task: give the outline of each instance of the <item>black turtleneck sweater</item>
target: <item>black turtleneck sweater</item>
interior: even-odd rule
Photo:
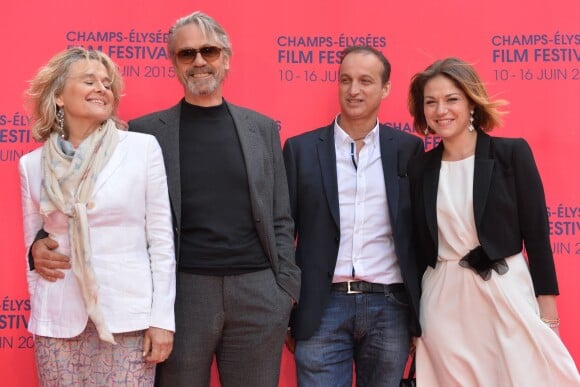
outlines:
[[[180,167],[182,207],[181,214],[181,246],[179,264],[179,269],[199,274],[210,275],[230,275],[260,270],[270,267],[256,231],[251,208],[246,167],[234,122],[225,104],[211,107],[202,107],[189,104],[183,101],[180,122]]]

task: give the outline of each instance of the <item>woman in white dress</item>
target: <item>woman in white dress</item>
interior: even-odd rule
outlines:
[[[529,146],[525,140],[491,137],[486,133],[501,125],[501,112],[497,109],[506,102],[490,100],[482,82],[472,66],[459,59],[449,58],[437,61],[413,77],[409,95],[409,108],[414,120],[414,128],[420,135],[437,134],[442,142],[434,149],[410,161],[409,169],[419,272],[422,276],[420,320],[424,335],[417,342],[417,385],[422,386],[527,386],[580,386],[580,378],[573,360],[558,336],[559,321],[555,298],[559,293],[549,238],[548,218],[542,183]],[[523,256],[522,243],[525,247],[527,259]]]

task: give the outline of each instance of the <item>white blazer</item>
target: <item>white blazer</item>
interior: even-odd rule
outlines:
[[[154,136],[119,130],[119,142],[112,156],[97,178],[91,200],[88,205],[88,219],[92,256],[91,260],[99,286],[98,295],[106,323],[112,333],[128,332],[156,327],[174,331],[175,261],[172,224],[165,169],[161,150]],[[85,329],[88,318],[76,278],[72,270],[66,270],[64,279],[51,282],[44,280],[34,271],[28,270],[27,274],[31,305],[31,312],[28,329],[33,334],[57,338],[75,337]],[[37,232],[42,228],[59,243],[58,252],[70,256],[67,217],[57,210],[45,217],[39,213],[39,199],[41,184],[41,147],[21,157],[19,164],[23,212],[24,236],[27,252],[33,242]]]

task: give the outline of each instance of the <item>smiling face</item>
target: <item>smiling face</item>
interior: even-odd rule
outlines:
[[[193,61],[188,60],[184,61],[179,58],[176,54],[185,49],[199,49],[203,47],[215,46],[220,47],[219,43],[212,40],[204,34],[196,24],[192,23],[180,27],[175,33],[174,42],[174,64],[177,75],[185,90],[185,98],[187,102],[197,105],[204,106],[220,105],[222,101],[222,85],[229,67],[229,59],[223,50],[217,58],[213,59],[204,59],[201,53],[197,53]]]
[[[65,130],[70,133],[74,131],[91,132],[112,116],[114,108],[114,97],[111,88],[111,81],[110,76],[105,66],[100,62],[96,60],[78,60],[70,65],[67,78],[62,91],[55,99],[58,106],[64,110],[65,116]]]
[[[437,75],[425,83],[423,105],[426,122],[433,131],[444,139],[450,140],[463,137],[467,135],[470,122],[470,112],[473,107],[463,91],[455,85],[453,81],[442,75]]]
[[[390,82],[382,83],[382,75],[384,70],[381,62],[374,54],[366,52],[351,52],[343,60],[340,67],[339,90],[339,100],[341,108],[341,126],[356,122],[361,123],[375,124],[380,106],[383,99],[387,97],[390,89]]]

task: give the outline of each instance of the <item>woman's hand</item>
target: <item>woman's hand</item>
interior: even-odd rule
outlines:
[[[560,320],[559,320],[556,301],[556,296],[552,295],[541,295],[537,297],[537,300],[540,312],[540,316],[543,322],[547,324],[558,336],[560,336],[559,331]]]
[[[159,363],[165,361],[171,353],[173,345],[173,339],[174,333],[171,331],[155,327],[151,327],[145,331],[143,343],[143,356],[146,361],[155,363]]]

